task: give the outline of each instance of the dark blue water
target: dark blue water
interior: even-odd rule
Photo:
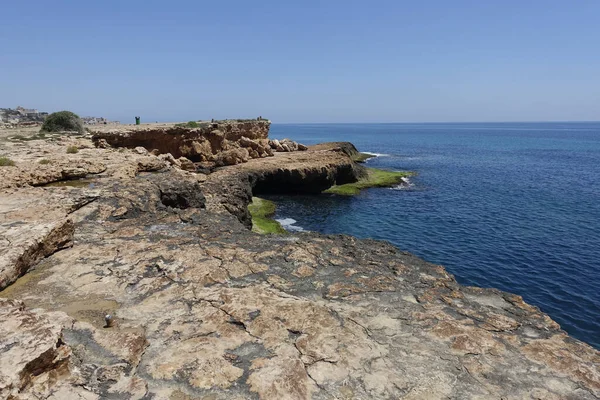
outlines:
[[[393,189],[370,189],[350,198],[332,195],[277,197],[277,218],[290,218],[296,220],[295,226],[324,233],[341,233],[386,240],[431,262],[444,265],[462,284],[497,288],[522,295],[526,301],[541,308],[573,336],[600,348],[600,123],[508,123],[504,124],[348,124],[272,125],[271,136],[278,138],[288,137],[306,144],[328,141],[351,141],[362,151],[387,154],[368,161],[367,166],[395,170],[410,170],[418,172],[411,180],[412,186]]]

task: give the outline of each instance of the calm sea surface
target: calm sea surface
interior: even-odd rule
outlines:
[[[393,170],[410,170],[418,172],[408,183],[396,188],[369,189],[351,198],[329,195],[307,196],[271,196],[278,204],[277,218],[289,229],[303,229],[327,233],[341,233],[386,240],[431,262],[444,265],[462,284],[497,288],[522,295],[526,301],[541,308],[573,336],[600,348],[600,123],[500,123],[496,124],[332,124],[272,125],[270,136],[277,138],[289,137],[305,144],[333,141],[351,141],[362,151],[382,154],[367,162],[367,166]]]

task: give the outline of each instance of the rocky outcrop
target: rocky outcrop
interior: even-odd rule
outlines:
[[[272,158],[257,160],[250,160],[246,163],[220,169],[209,175],[204,185],[209,195],[209,206],[213,209],[224,208],[229,212],[235,215],[249,229],[252,225],[251,218],[247,208],[253,195],[280,193],[289,194],[317,194],[334,185],[355,182],[365,174],[365,169],[355,163],[346,155],[335,151],[325,150],[321,151],[295,153],[285,152],[277,153]]]
[[[359,152],[357,148],[351,143],[347,142],[328,142],[310,146],[307,148],[314,151],[320,151],[327,150],[341,152],[349,156],[353,161],[358,162],[363,162],[370,158],[374,157],[375,155],[368,153],[363,153]]]
[[[221,121],[200,123],[198,128],[191,128],[184,126],[167,126],[133,127],[105,130],[98,128],[93,134],[93,139],[98,147],[104,147],[106,143],[114,147],[126,147],[133,148],[141,146],[149,151],[156,150],[162,154],[171,154],[174,158],[184,157],[193,161],[215,161],[221,165],[230,165],[246,161],[250,158],[262,158],[273,155],[267,140],[271,122],[264,120]]]
[[[280,141],[276,139],[274,140],[269,140],[269,144],[272,149],[278,152],[307,151],[308,147],[286,138]]]
[[[109,149],[85,148],[73,156],[102,162],[107,170],[94,176],[94,186],[36,187],[25,185],[3,189],[0,213],[5,228],[29,221],[69,219],[74,223],[73,244],[41,259],[24,275],[0,293],[0,399],[99,399],[103,398],[210,399],[444,399],[532,398],[537,399],[597,399],[600,395],[600,352],[568,336],[553,320],[515,295],[494,290],[461,286],[443,267],[425,262],[386,243],[340,235],[305,233],[290,235],[257,235],[246,228],[237,214],[250,194],[281,183],[281,190],[312,190],[338,180],[354,179],[358,170],[344,151],[318,150],[278,153],[271,157],[219,169],[208,176],[187,172],[153,156]],[[48,159],[64,153],[64,145],[32,141],[27,146],[2,150],[16,161],[18,170],[44,148]],[[163,167],[152,172],[143,172],[144,160],[157,160]],[[112,315],[113,325],[105,327],[106,314]]]
[[[195,162],[207,162],[216,167],[244,163],[251,159],[270,157],[276,152],[306,151],[308,147],[286,138],[281,141],[267,139],[271,122],[263,120],[249,120],[245,121],[229,120],[228,121],[206,122],[198,124],[197,128],[174,125],[142,127],[132,127],[104,130],[100,127],[93,133],[93,140],[97,148],[118,147],[126,147],[135,149],[140,154],[140,149],[176,159],[183,159]],[[187,170],[193,170],[192,166],[188,165]]]

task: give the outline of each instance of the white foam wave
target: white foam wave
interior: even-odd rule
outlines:
[[[280,219],[276,219],[276,220],[285,230],[293,232],[300,232],[305,230],[301,227],[297,225],[295,225],[297,221],[291,218],[282,218]]]
[[[375,157],[385,157],[390,156],[389,154],[379,153],[369,152],[363,151],[362,153],[369,155],[371,155]]]
[[[402,177],[401,179],[401,183],[398,184],[398,185],[391,188],[393,190],[405,190],[413,188],[415,186],[414,183],[412,183],[408,177]]]

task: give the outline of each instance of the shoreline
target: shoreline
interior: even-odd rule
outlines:
[[[252,232],[248,206],[253,196],[294,190],[312,194],[336,183],[340,187],[364,176],[365,169],[352,160],[352,145],[320,145],[307,151],[283,152],[216,169],[209,174],[186,171],[183,164],[137,149],[97,148],[85,136],[30,140],[25,143],[1,142],[1,153],[16,163],[2,168],[1,230],[11,250],[2,254],[0,304],[2,319],[0,343],[15,343],[0,358],[20,356],[21,364],[38,363],[40,371],[23,390],[46,390],[41,382],[49,376],[59,376],[51,390],[67,395],[183,395],[252,398],[319,398],[330,394],[368,398],[403,397],[413,389],[434,398],[521,397],[527,396],[592,399],[600,396],[599,351],[569,336],[545,314],[516,295],[496,290],[462,286],[445,270],[383,242],[307,232],[263,236]],[[11,391],[21,390],[19,374],[27,375],[27,369],[0,370],[0,381]],[[50,183],[93,177],[94,186],[42,186]],[[95,371],[113,375],[108,380],[97,381]],[[106,313],[113,317],[114,325],[104,328]],[[78,153],[67,154],[67,146],[77,146]],[[40,354],[52,354],[52,362]]]

